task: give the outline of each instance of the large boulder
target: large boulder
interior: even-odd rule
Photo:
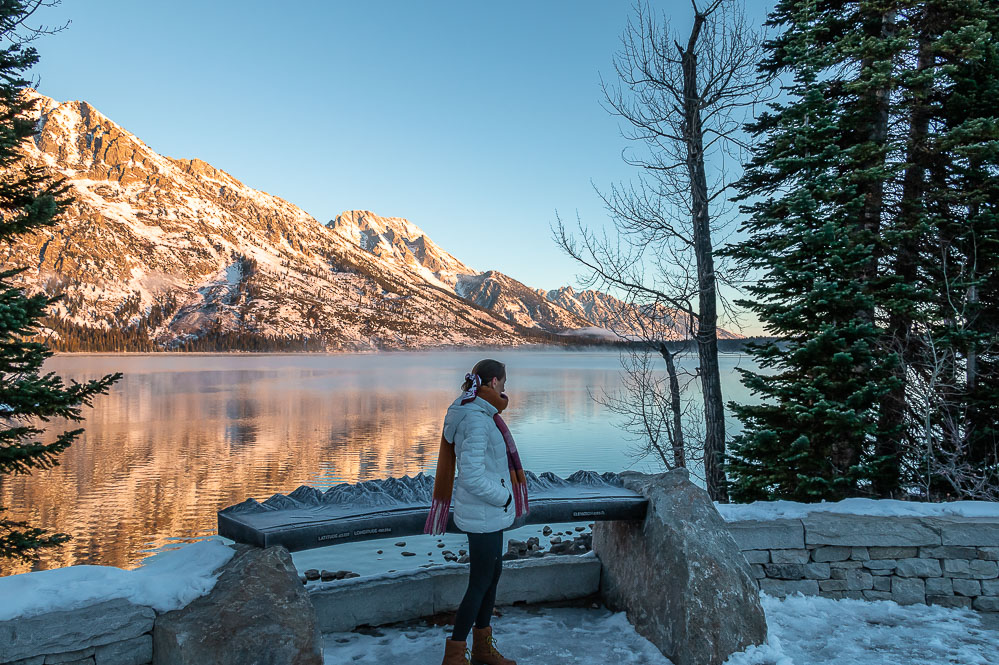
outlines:
[[[290,554],[282,546],[262,549],[237,544],[237,553],[224,567],[212,591],[179,610],[157,616],[153,629],[154,665],[244,665],[251,662],[260,665],[322,665],[322,640],[313,606],[297,575]]]
[[[690,482],[685,469],[652,475],[624,471],[621,475],[624,485],[648,498],[648,511],[644,521],[596,521],[593,530],[593,549],[601,561],[601,591],[605,604],[613,610],[624,610],[637,632],[651,641],[676,665],[714,665],[723,663],[731,654],[766,640],[766,621],[759,599],[759,592],[747,562],[706,492]]]

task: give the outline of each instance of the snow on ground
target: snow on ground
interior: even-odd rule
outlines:
[[[999,632],[982,628],[980,616],[970,611],[922,605],[900,606],[891,601],[834,600],[818,597],[795,596],[782,600],[760,594],[770,630],[768,643],[731,656],[725,665],[989,665],[999,649]],[[638,635],[622,613],[603,609],[525,607],[498,607],[502,615],[491,621],[498,646],[505,656],[526,663],[597,665],[671,665],[650,642]],[[327,633],[325,637],[325,663],[431,663],[442,658],[444,643],[454,625],[437,626],[413,623],[361,632]]]
[[[125,598],[136,604],[149,606],[161,612],[179,609],[212,589],[218,579],[213,573],[231,558],[235,551],[216,538],[194,543],[150,557],[143,566],[134,570],[125,570],[109,566],[81,565],[9,576],[0,578],[0,621],[27,617],[51,611],[73,609],[116,598]]]
[[[569,663],[631,665],[656,665],[669,663],[649,641],[635,633],[622,612],[614,613],[605,609],[519,607],[498,608],[502,615],[491,620],[497,647],[504,655],[521,663],[536,663],[550,665]],[[325,635],[325,664],[436,663],[442,658],[445,642],[454,626],[413,625],[360,632],[329,633]],[[471,649],[471,634],[467,645]]]
[[[442,552],[448,550],[457,555],[461,549],[468,550],[468,536],[462,533],[446,533],[438,536],[423,534],[412,536],[366,540],[292,552],[292,557],[297,570],[301,572],[310,569],[337,571],[350,570],[362,576],[383,575],[390,570],[405,571],[417,570],[429,563],[434,563],[436,568],[446,564]],[[559,536],[564,540],[570,540],[581,534],[574,529],[578,526],[587,527],[587,523],[581,522],[547,523],[553,530],[550,536],[543,536],[543,525],[530,525],[504,531],[504,552],[507,541],[511,539],[526,541],[528,537],[535,536],[539,538],[539,544],[545,551],[549,551],[551,537]],[[416,556],[402,556],[403,551],[413,552]],[[395,546],[395,542],[406,542],[404,547]],[[438,542],[444,543],[443,548],[437,546]],[[586,528],[585,533],[593,530]],[[568,531],[573,535],[564,535]]]
[[[815,596],[795,595],[782,600],[760,594],[771,635],[770,644],[749,649],[728,659],[726,665],[981,665],[994,663],[999,644],[999,632],[982,627],[980,615],[968,610],[922,605],[901,606],[891,601],[834,600]]]
[[[824,502],[808,504],[789,501],[760,501],[747,504],[714,504],[726,521],[753,520],[769,520],[781,518],[802,518],[811,513],[822,512],[857,515],[884,516],[965,517],[999,517],[999,502],[973,501],[960,501],[941,503],[932,503],[883,499],[850,498],[836,502]]]

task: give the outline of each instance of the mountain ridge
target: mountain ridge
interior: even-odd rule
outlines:
[[[522,344],[559,340],[556,334],[603,325],[624,304],[606,294],[560,289],[547,292],[529,287],[496,270],[477,272],[436,244],[419,226],[402,217],[383,218],[368,210],[347,210],[324,224],[285,199],[252,188],[205,161],[162,156],[85,101],[59,102],[30,90],[38,102],[38,134],[24,146],[29,161],[68,180],[76,199],[59,225],[26,236],[4,250],[4,264],[26,268],[21,277],[25,286],[48,293],[66,293],[50,320],[50,333],[58,340],[89,338],[89,347],[137,344],[151,349],[249,347],[279,342],[290,348],[345,350]]]

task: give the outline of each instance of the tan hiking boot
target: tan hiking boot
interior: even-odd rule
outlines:
[[[516,665],[516,661],[506,658],[500,654],[495,645],[495,641],[492,634],[492,627],[478,628],[473,626],[472,630],[473,634],[473,644],[471,652],[470,665]]]
[[[469,652],[466,646],[466,641],[461,641],[453,640],[449,638],[446,642],[444,656],[442,661],[442,665],[469,665]]]

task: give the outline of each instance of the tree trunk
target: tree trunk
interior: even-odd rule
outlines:
[[[697,82],[697,61],[695,47],[706,17],[697,12],[686,49],[679,47],[682,63],[684,99],[684,138],[686,146],[686,164],[690,185],[692,223],[699,292],[699,306],[698,327],[695,337],[697,342],[705,420],[704,471],[707,490],[713,501],[728,502],[727,482],[724,470],[725,452],[725,425],[717,350],[717,325],[716,290],[708,206],[708,189],[704,160],[701,98]]]
[[[924,210],[924,199],[928,152],[928,140],[931,111],[928,104],[929,86],[926,81],[913,90],[909,122],[909,134],[906,159],[908,166],[904,172],[899,227],[901,232],[895,255],[894,271],[901,284],[916,284],[919,261],[919,239],[915,234]],[[878,436],[875,444],[876,456],[890,458],[880,465],[874,481],[874,488],[877,495],[883,498],[896,498],[900,490],[900,456],[904,431],[908,369],[914,350],[911,335],[913,320],[911,312],[901,308],[892,308],[890,312],[886,333],[887,351],[897,353],[900,361],[894,372],[900,384],[882,398],[879,411]],[[933,66],[932,41],[929,32],[929,18],[924,13],[916,71],[921,72]]]
[[[671,437],[671,444],[674,462],[674,468],[685,468],[686,464],[684,448],[684,437],[682,427],[682,416],[679,383],[673,358],[675,354],[670,353],[665,343],[661,341],[659,350],[666,364],[669,381],[673,433]]]
[[[864,105],[868,109],[869,127],[867,141],[876,146],[885,146],[888,136],[890,83],[880,87],[870,87],[863,93]],[[878,244],[882,232],[881,222],[884,206],[884,181],[879,179],[871,179],[861,185],[864,195],[859,230],[860,234]],[[832,449],[833,462],[840,472],[845,472],[859,464],[865,442],[861,437],[853,437],[833,444]],[[872,37],[879,40],[892,36],[895,32],[896,19],[894,10],[873,9],[874,12],[880,12],[880,16],[865,16],[866,20],[870,21]],[[880,251],[876,250],[861,270],[861,284],[872,289],[877,282],[882,257]],[[875,149],[867,160],[863,160],[859,165],[865,170],[874,169],[885,164],[886,154]],[[855,320],[875,326],[875,304],[857,311]],[[862,70],[871,70],[879,56],[871,55],[862,60]],[[859,373],[865,373],[871,368],[865,364],[856,368]],[[876,440],[875,447],[881,444]]]

